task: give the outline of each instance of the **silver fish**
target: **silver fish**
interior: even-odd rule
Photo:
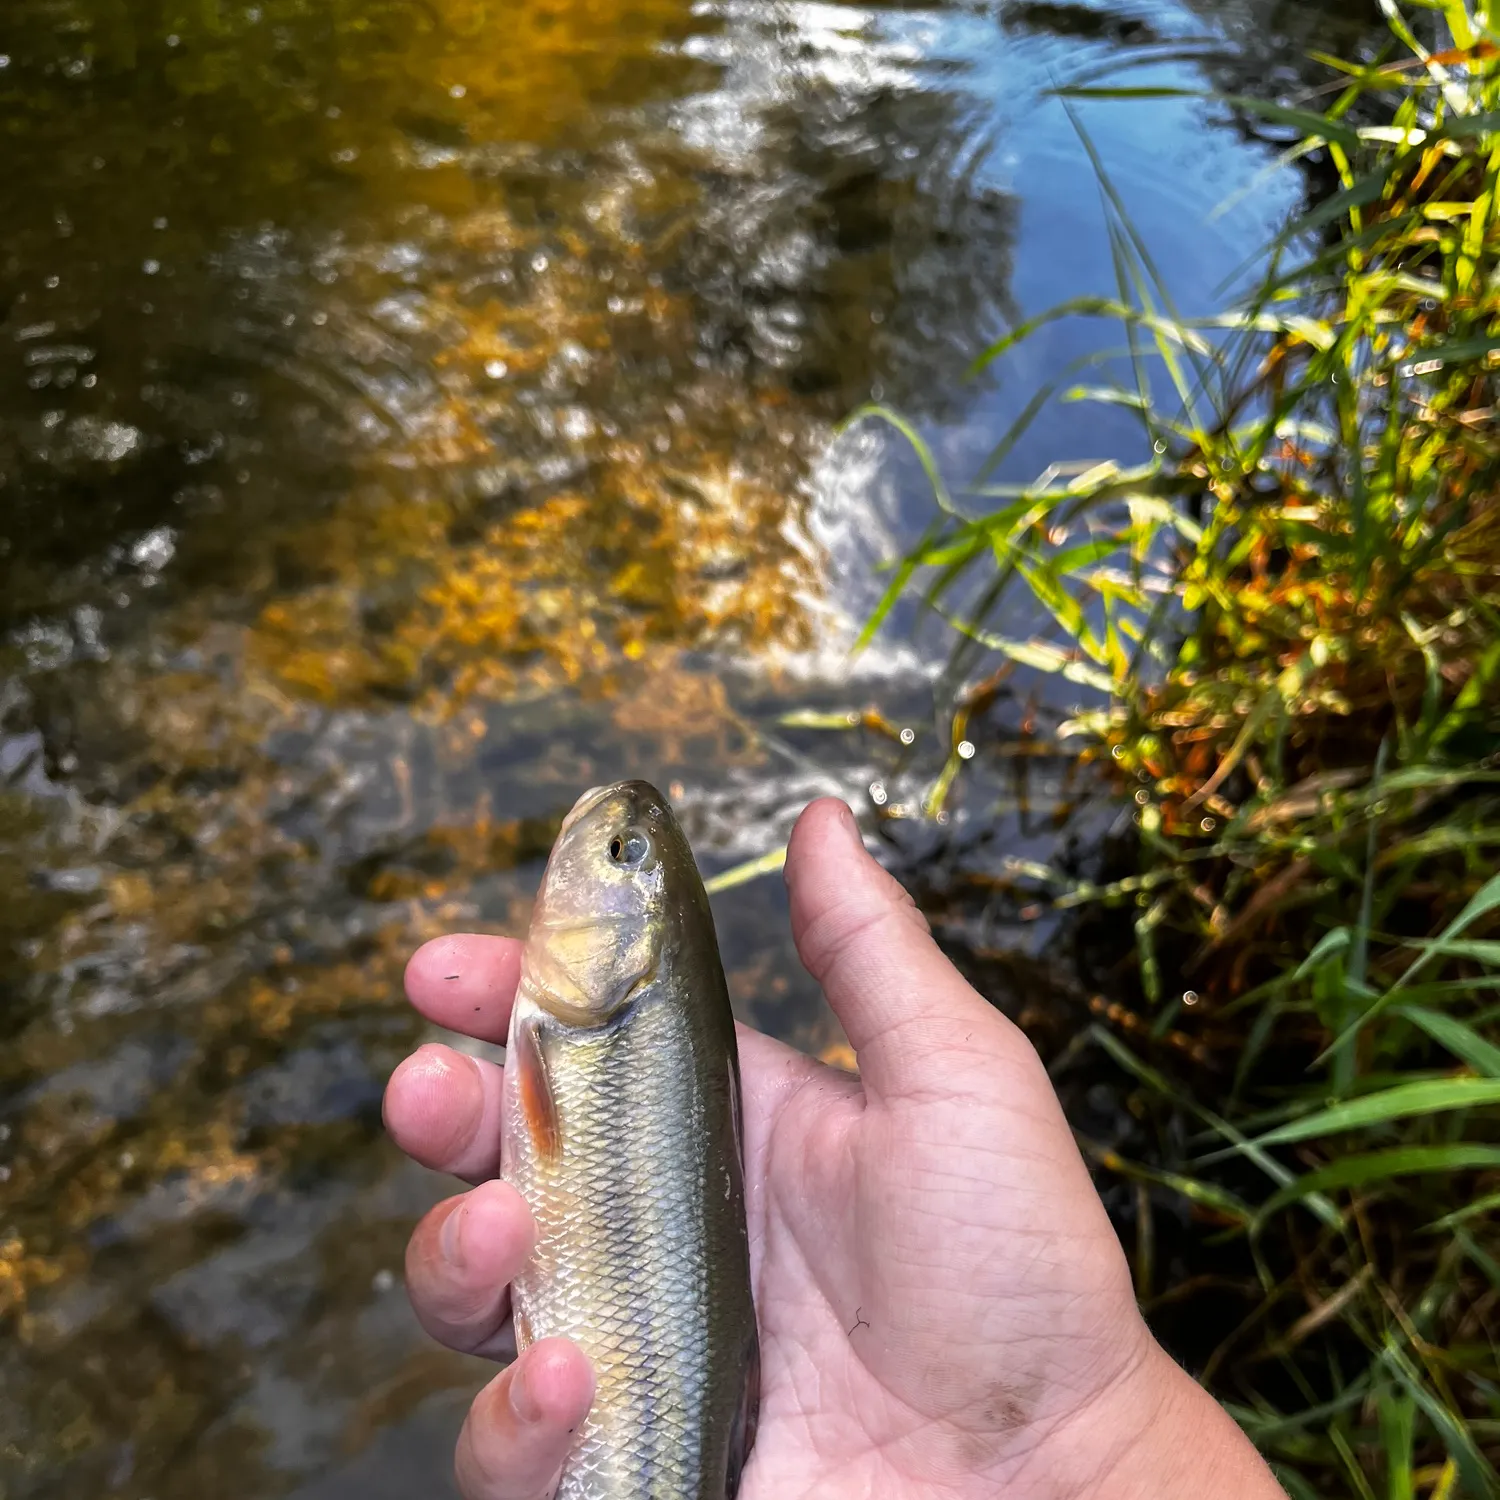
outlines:
[[[754,1436],[760,1374],[744,1203],[739,1075],[734,1026],[708,901],[693,856],[665,797],[642,781],[586,792],[566,818],[551,854],[526,942],[507,1052],[502,1173],[525,1196],[539,1228],[535,1252],[511,1289],[518,1347],[558,1334],[573,1339],[594,1364],[597,1395],[564,1468],[558,1500],[732,1500]]]

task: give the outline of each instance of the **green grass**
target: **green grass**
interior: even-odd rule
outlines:
[[[1372,65],[1324,59],[1332,86],[1313,103],[1230,101],[1305,136],[1284,161],[1320,153],[1340,182],[1269,247],[1265,280],[1243,306],[1192,319],[1174,308],[1097,157],[1117,281],[1109,295],[1070,302],[1020,327],[984,354],[983,369],[1061,316],[1109,319],[1125,345],[1080,362],[1038,395],[971,485],[949,488],[915,432],[879,407],[917,446],[939,502],[934,527],[895,573],[871,634],[900,595],[916,591],[957,631],[956,677],[997,655],[1088,689],[1092,701],[1060,734],[1136,805],[1131,865],[1113,882],[1089,885],[1034,870],[1059,906],[1124,915],[1142,1024],[1126,1034],[1102,1019],[1086,1039],[1130,1096],[1140,1160],[1095,1149],[1101,1170],[1137,1184],[1137,1274],[1144,1300],[1192,1304],[1192,1288],[1169,1288],[1151,1258],[1151,1217],[1176,1202],[1205,1268],[1252,1287],[1198,1371],[1271,1458],[1293,1496],[1430,1500],[1500,1492],[1500,794],[1500,28],[1461,0],[1428,0],[1451,35],[1432,55],[1389,0],[1390,51]],[[1032,485],[994,482],[1026,427],[1053,401],[1125,409],[1141,425],[1138,463],[1058,463]],[[1027,590],[1051,628],[1025,640],[991,631],[997,603]],[[961,769],[955,758],[928,797],[936,811]],[[1072,100],[1130,97],[1139,89],[1072,89]]]

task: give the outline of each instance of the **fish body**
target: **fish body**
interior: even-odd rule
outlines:
[[[733,1021],[707,898],[689,847],[664,797],[645,782],[630,782],[585,793],[565,820],[547,867],[525,948],[507,1055],[501,1174],[525,1196],[538,1226],[535,1252],[511,1288],[518,1348],[557,1334],[573,1339],[593,1363],[596,1397],[563,1470],[557,1500],[731,1500],[753,1438],[760,1371],[744,1205],[738,1063]]]

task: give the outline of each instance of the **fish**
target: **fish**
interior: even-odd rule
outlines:
[[[572,1339],[593,1364],[597,1393],[564,1463],[557,1500],[733,1500],[754,1441],[759,1399],[759,1350],[746,1216],[740,1074],[734,1023],[710,906],[690,847],[665,797],[646,781],[628,781],[585,791],[565,818],[548,860],[526,939],[508,1039],[502,1122],[502,1174],[525,1198],[537,1226],[536,1248],[510,1288],[517,1349],[554,1335]]]

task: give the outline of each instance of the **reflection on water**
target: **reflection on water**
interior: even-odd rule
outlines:
[[[880,583],[873,571],[925,517],[868,432],[831,443],[834,423],[874,394],[921,417],[959,451],[1027,393],[956,378],[1011,317],[1022,271],[1028,299],[1079,291],[1076,150],[1044,125],[1036,90],[1068,48],[1129,48],[1204,34],[1171,6],[860,7],[746,0],[10,0],[0,34],[0,1495],[435,1494],[477,1363],[429,1349],[403,1307],[397,1274],[411,1220],[440,1190],[384,1146],[378,1129],[384,1075],[421,1032],[399,999],[401,966],[422,938],[457,927],[519,929],[558,819],[581,785],[645,773],[668,786],[710,871],[767,851],[813,795],[845,794],[923,871],[936,919],[950,903],[996,952],[1031,951],[1044,927],[1022,896],[986,875],[1004,852],[1051,856],[1087,828],[1063,767],[1034,752],[1021,683],[997,700],[994,764],[980,768],[942,830],[905,816],[946,748],[925,694],[942,645],[901,630],[855,664],[846,654]],[[742,1014],[814,1051],[842,1046],[782,932],[780,885],[759,882],[719,901],[731,988]],[[913,750],[879,726],[817,727],[871,700],[919,729]],[[1192,273],[1212,283],[1244,245],[1222,230]],[[1028,162],[1073,149],[1071,185],[1028,179]],[[1243,176],[1259,161],[1224,136],[1208,148]]]

